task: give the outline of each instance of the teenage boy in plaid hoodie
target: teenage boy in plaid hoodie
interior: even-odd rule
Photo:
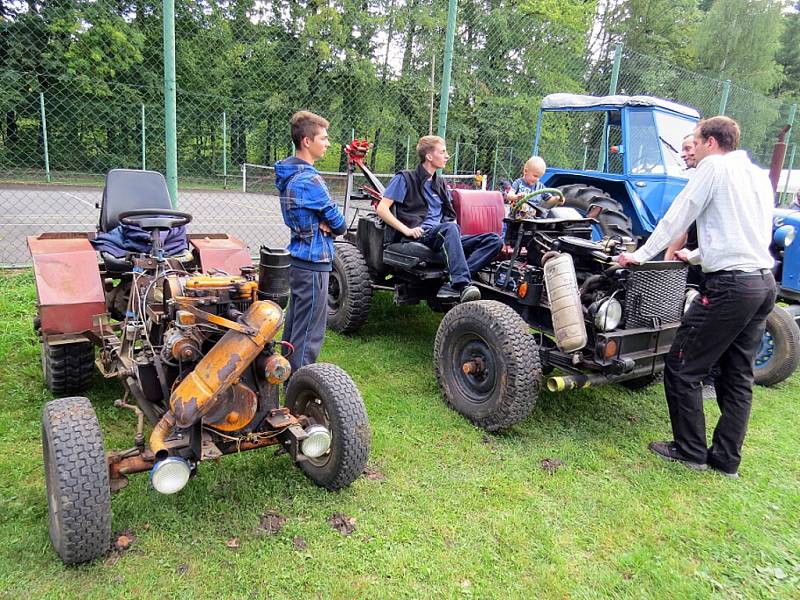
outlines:
[[[294,373],[303,366],[315,362],[321,349],[326,326],[328,282],[334,250],[333,237],[345,233],[346,227],[344,216],[332,198],[322,177],[313,165],[322,158],[330,145],[327,132],[329,122],[316,114],[301,110],[291,117],[291,136],[296,149],[295,155],[275,163],[276,185],[279,191],[283,219],[291,234],[288,247],[291,257],[289,280],[291,291],[290,301],[284,322],[283,340],[292,344],[294,351],[288,358]]]

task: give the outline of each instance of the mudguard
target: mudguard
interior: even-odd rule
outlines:
[[[188,238],[190,246],[198,258],[201,272],[208,273],[212,270],[223,271],[230,275],[239,275],[241,267],[245,266],[250,267],[254,265],[250,253],[246,244],[238,238],[224,234],[189,234]]]
[[[33,261],[39,316],[41,320],[41,332],[46,335],[83,333],[92,329],[92,317],[106,312],[103,284],[96,254],[89,241],[86,233],[47,233],[37,236],[27,236],[27,242]]]

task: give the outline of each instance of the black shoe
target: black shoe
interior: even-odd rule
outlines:
[[[682,454],[673,441],[656,441],[650,443],[648,447],[651,451],[665,460],[683,463],[686,467],[700,471],[708,470],[708,465],[704,463],[700,463],[689,460]]]
[[[436,295],[437,299],[443,300],[460,301],[461,295],[458,290],[454,289],[450,284],[443,284],[440,288]]]
[[[739,475],[737,471],[732,472],[725,470],[718,466],[714,464],[709,463],[708,466],[710,469],[720,474],[725,477],[734,479],[738,479]]]
[[[474,285],[469,285],[465,286],[461,291],[460,296],[460,301],[461,303],[480,300],[481,298],[481,293],[479,289]]]

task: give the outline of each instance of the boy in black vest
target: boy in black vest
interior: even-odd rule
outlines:
[[[388,225],[386,242],[407,241],[417,241],[443,254],[451,282],[442,286],[437,295],[441,299],[457,299],[461,302],[477,300],[481,297],[479,289],[472,284],[472,276],[493,259],[502,247],[502,241],[499,235],[492,233],[462,236],[458,225],[455,221],[455,212],[443,178],[437,174],[437,169],[442,169],[449,158],[444,140],[437,136],[422,136],[416,147],[420,162],[416,170],[404,170],[395,175],[388,185],[375,212]]]

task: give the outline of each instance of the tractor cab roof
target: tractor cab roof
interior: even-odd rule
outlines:
[[[563,93],[556,93],[545,96],[541,103],[541,110],[601,110],[611,108],[636,107],[657,107],[698,120],[700,116],[696,109],[663,99],[644,95],[630,96],[623,95],[597,96]]]

